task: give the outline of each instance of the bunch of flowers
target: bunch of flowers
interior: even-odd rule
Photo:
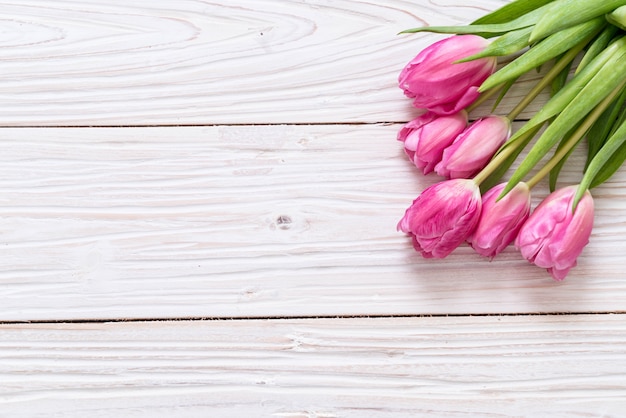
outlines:
[[[564,279],[589,241],[593,225],[594,203],[590,190],[610,178],[626,159],[626,0],[516,0],[466,26],[415,28],[402,33],[427,31],[454,35],[423,49],[400,73],[399,85],[420,111],[418,117],[405,125],[398,134],[408,157],[423,174],[434,172],[447,179],[428,187],[413,201],[397,228],[411,236],[414,248],[427,258],[444,258],[466,241],[477,253],[492,259],[513,242],[525,259],[548,271],[556,281]],[[496,97],[494,109],[519,77],[540,67],[550,69],[507,116],[487,115],[469,123],[469,113],[490,97]],[[572,150],[584,141],[587,145],[587,159],[579,183],[556,189],[558,176]],[[510,123],[547,87],[551,93],[549,101],[514,133]],[[551,193],[531,212],[531,189],[547,175]],[[527,153],[506,182],[501,180],[527,146]],[[496,71],[499,57],[507,57],[509,62]]]

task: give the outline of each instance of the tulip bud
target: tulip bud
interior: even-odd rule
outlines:
[[[445,115],[456,113],[473,103],[479,95],[478,88],[494,71],[496,66],[497,57],[488,57],[462,63],[454,63],[484,50],[489,43],[486,39],[475,35],[459,35],[444,39],[429,46],[420,52],[402,71],[399,77],[399,86],[403,89],[406,96],[414,99],[413,103],[414,107],[427,109],[435,113]]]
[[[474,122],[454,140],[453,144],[444,150],[441,161],[436,165],[435,170],[439,175],[449,178],[470,178],[479,172],[508,138],[511,132],[511,125],[508,118],[500,116],[487,116]]]
[[[497,200],[506,184],[502,183],[489,190],[483,195],[481,216],[476,229],[468,239],[468,243],[480,255],[493,258],[507,247],[510,243],[514,241],[520,229],[529,216],[530,210],[530,190],[524,182],[518,184],[502,198]]]
[[[546,268],[555,280],[563,280],[571,268],[576,265],[576,260],[589,240],[593,225],[594,211],[594,205],[592,195],[587,190],[573,212],[572,204],[578,186],[569,186],[551,193],[535,210],[521,229],[515,242],[516,246],[526,259],[540,267]]]
[[[425,174],[432,172],[436,164],[440,162],[445,148],[452,144],[454,140],[465,128],[467,124],[467,113],[463,110],[458,113],[447,116],[439,116],[431,112],[426,113],[408,123],[402,128],[398,134],[398,140],[404,143],[405,152],[413,163]]]
[[[427,188],[414,201],[398,224],[398,229],[408,234],[412,237],[414,248],[426,258],[444,258],[463,242],[473,231],[481,214],[481,199],[479,187],[471,180],[461,179],[455,179],[437,183]]]

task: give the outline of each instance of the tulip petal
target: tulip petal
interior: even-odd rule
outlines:
[[[484,50],[489,42],[483,38],[473,35],[462,35],[448,38],[433,44],[421,51],[400,73],[398,81],[406,96],[413,99],[413,105],[418,108],[425,109],[441,115],[449,115],[458,112],[473,102],[478,96],[477,88],[495,71],[496,57],[488,57],[465,63],[454,63],[461,59]]]
[[[471,234],[477,223],[480,216],[481,204],[479,187],[471,180],[458,179],[441,182],[427,188],[414,201],[398,224],[399,230],[411,235],[414,248],[426,258],[444,258],[456,248]]]
[[[468,242],[478,254],[488,257],[493,258],[507,247],[510,243],[514,241],[521,227],[528,218],[530,210],[530,191],[526,183],[521,183],[502,199],[496,200],[505,185],[501,183],[485,193],[482,199],[482,212],[477,226],[472,235],[468,238]]]
[[[535,210],[521,229],[517,238],[515,244],[525,258],[539,267],[546,268],[555,280],[562,280],[577,262],[577,258],[581,253],[588,242],[592,231],[594,214],[593,199],[588,190],[574,212],[572,206],[577,186],[569,186],[551,193]]]

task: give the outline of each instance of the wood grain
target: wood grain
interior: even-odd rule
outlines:
[[[242,124],[407,121],[415,112],[397,87],[397,76],[404,65],[424,47],[442,36],[426,34],[397,36],[398,31],[416,26],[465,24],[507,2],[496,0],[431,2],[391,0],[379,5],[371,2],[352,0],[234,0],[226,2],[163,0],[138,1],[108,0],[67,0],[50,3],[34,0],[25,0],[18,3],[0,2],[0,126]],[[537,75],[533,74],[511,92],[502,110],[510,109]]]
[[[575,316],[351,319],[254,321],[213,321],[88,324],[4,325],[0,327],[0,416],[13,417],[85,416],[166,417],[245,416],[303,418],[319,417],[482,416],[620,417],[626,406],[626,322],[623,315]]]
[[[619,417],[626,408],[626,324],[623,313],[626,305],[624,172],[594,191],[597,212],[593,238],[565,283],[556,283],[543,271],[528,264],[511,248],[490,263],[462,246],[447,260],[423,260],[394,226],[414,197],[438,178],[417,176],[394,138],[401,124],[417,114],[397,86],[397,73],[419,50],[442,36],[428,34],[397,36],[398,31],[415,26],[464,24],[508,2],[504,0],[389,0],[381,3],[353,0],[63,0],[0,2],[0,385],[0,417],[252,417],[301,418],[437,416],[446,417],[590,416]],[[542,73],[523,77],[505,97],[499,112],[508,112]],[[578,182],[583,153],[579,149],[563,173],[562,184]],[[574,314],[472,317],[467,315],[530,312]],[[543,94],[520,118],[527,118],[547,100]],[[534,191],[535,204],[548,192],[544,184]],[[127,319],[152,319],[147,322],[119,322]],[[485,104],[473,116],[490,112]]]
[[[436,176],[419,176],[407,160],[395,136],[400,125],[189,127],[185,128],[110,128],[0,129],[0,147],[5,150],[0,160],[0,321],[129,318],[237,317],[537,312],[622,312],[626,303],[626,283],[623,279],[625,239],[624,195],[626,176],[622,173],[596,191],[596,225],[590,242],[565,283],[555,283],[544,270],[533,267],[511,247],[491,263],[463,246],[446,260],[424,260],[412,250],[409,240],[394,229],[405,209],[422,188],[439,180]],[[563,174],[563,184],[577,181],[582,160],[578,152]],[[535,191],[535,202],[548,193],[543,185]]]

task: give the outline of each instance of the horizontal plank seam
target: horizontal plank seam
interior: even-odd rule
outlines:
[[[126,125],[33,125],[10,125],[0,126],[0,129],[66,129],[70,128],[77,129],[104,128],[167,128],[190,127],[230,127],[259,126],[361,126],[380,125],[384,126],[389,125],[404,124],[409,121],[379,121],[377,122],[320,122],[276,123],[234,123],[212,124],[148,124]],[[515,119],[514,122],[527,122],[529,119]]]
[[[0,128],[9,129],[21,128],[22,129],[66,129],[70,128],[77,129],[102,128],[168,128],[191,127],[223,127],[266,126],[358,126],[403,124],[407,121],[383,121],[381,122],[313,122],[291,123],[235,123],[213,124],[147,124],[125,125],[58,125],[11,125],[1,126]]]
[[[287,321],[294,320],[308,320],[349,319],[382,319],[405,318],[428,318],[483,317],[520,317],[573,316],[596,315],[626,315],[626,311],[588,311],[584,312],[537,312],[515,313],[479,313],[465,314],[461,313],[455,314],[422,314],[382,315],[340,315],[288,316],[274,316],[220,317],[182,317],[140,318],[114,318],[92,319],[69,319],[47,320],[16,320],[0,321],[0,326],[5,325],[28,324],[56,324],[105,323],[128,322],[155,322],[198,321],[252,321],[283,320]]]

